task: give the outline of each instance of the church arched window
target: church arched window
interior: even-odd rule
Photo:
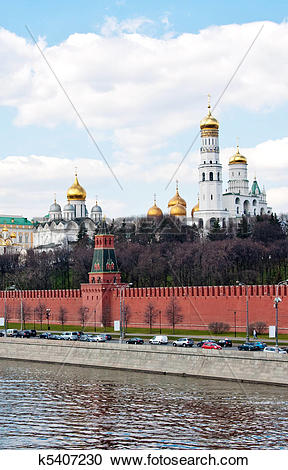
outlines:
[[[220,174],[221,173],[217,172],[217,180],[220,181]]]
[[[210,172],[209,175],[209,180],[212,181],[213,181],[213,172]]]
[[[205,181],[205,173],[203,171],[202,176],[202,181]]]

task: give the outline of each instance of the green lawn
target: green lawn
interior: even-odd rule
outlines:
[[[213,334],[206,330],[193,330],[175,329],[175,336],[179,337],[183,336],[198,338],[200,337],[204,339],[215,336],[216,337],[224,337],[226,336],[230,338],[235,342],[243,342],[246,337],[246,332],[237,332],[236,339],[234,336],[234,332],[230,331],[222,334]],[[160,333],[159,329],[152,329],[151,333],[149,328],[128,328],[125,334],[139,336],[148,338],[152,335],[158,335],[160,334],[169,336],[173,336],[173,331],[170,329],[163,328]],[[83,328],[79,325],[63,325],[50,324],[50,331],[55,331],[59,332],[66,331],[79,331]],[[114,332],[113,327],[101,328],[97,327],[96,332],[101,333],[105,332],[110,333],[117,337],[119,336],[119,332]],[[36,324],[36,331],[47,331],[47,323],[43,324],[41,330],[40,324]],[[20,329],[21,327],[20,323],[9,323],[8,328]],[[90,326],[84,328],[83,331],[92,333],[95,332],[95,328]],[[279,340],[288,340],[288,334],[279,334]],[[34,323],[26,323],[25,329],[34,329]],[[262,340],[269,339],[268,334],[264,334],[258,337]]]

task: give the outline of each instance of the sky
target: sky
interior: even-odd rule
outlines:
[[[287,171],[288,139],[287,117],[288,113],[288,1],[217,1],[169,0],[139,1],[123,0],[106,1],[84,0],[0,2],[0,28],[0,214],[25,215],[29,218],[46,215],[55,197],[62,207],[66,204],[66,191],[73,182],[76,167],[80,184],[86,189],[88,211],[98,201],[108,218],[145,214],[153,202],[154,193],[163,212],[167,212],[168,201],[175,193],[175,179],[179,180],[179,193],[186,200],[189,214],[198,199],[199,122],[207,113],[207,95],[211,94],[212,108],[222,96],[213,113],[220,123],[220,160],[223,166],[223,192],[227,187],[229,157],[235,152],[237,138],[242,152],[247,158],[250,186],[256,176],[260,187],[265,186],[268,202],[275,213],[287,213],[288,186]]]

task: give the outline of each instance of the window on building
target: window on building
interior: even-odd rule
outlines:
[[[209,175],[209,180],[212,181],[213,181],[213,172],[210,172]]]
[[[22,234],[19,234],[19,243],[22,243]]]
[[[202,181],[205,181],[205,173],[203,171],[202,176]]]
[[[211,194],[210,198],[211,196],[211,200],[213,200],[213,195]]]
[[[212,160],[210,160],[210,164],[214,163],[212,161]]]
[[[221,173],[217,172],[217,180],[220,181],[220,174]]]
[[[29,241],[29,234],[27,233],[25,233],[25,243],[28,243]]]

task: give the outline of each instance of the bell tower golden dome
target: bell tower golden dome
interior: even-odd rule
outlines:
[[[239,146],[237,143],[237,150],[235,154],[229,159],[229,165],[234,164],[247,164],[247,158],[245,156],[241,155],[239,150]]]
[[[201,135],[201,137],[210,136],[218,136],[219,127],[219,123],[217,119],[216,118],[212,116],[211,111],[210,99],[210,95],[208,95],[208,112],[207,116],[202,119],[200,123]]]
[[[79,183],[77,175],[77,172],[75,172],[75,178],[74,182],[68,190],[67,193],[67,197],[68,201],[85,201],[86,199],[86,192],[85,190]]]

